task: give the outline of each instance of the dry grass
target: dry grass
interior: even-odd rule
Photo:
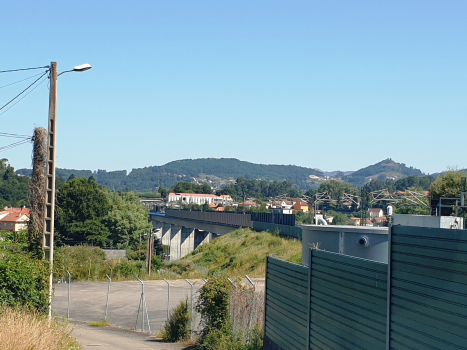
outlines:
[[[170,270],[185,278],[198,278],[203,276],[195,266],[200,266],[207,269],[210,274],[220,274],[231,277],[243,277],[248,274],[251,277],[265,277],[265,269],[266,257],[269,255],[274,255],[278,258],[296,263],[301,264],[302,254],[302,242],[296,240],[283,238],[268,232],[258,232],[247,229],[238,229],[213,240],[209,244],[198,247],[195,251],[182,259],[169,265]]]
[[[3,309],[0,315],[0,350],[72,350],[79,349],[77,341],[70,336],[72,327],[58,321],[49,322],[46,316],[36,314],[24,311],[20,311],[9,309]]]

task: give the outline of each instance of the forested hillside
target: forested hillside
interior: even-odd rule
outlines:
[[[409,176],[414,175],[421,176],[426,175],[418,169],[412,167],[408,167],[403,163],[398,163],[389,158],[375,164],[358,170],[347,176],[343,176],[343,180],[352,184],[355,186],[360,187],[371,180],[379,180],[383,181],[387,179],[397,180]]]
[[[313,169],[291,165],[270,165],[256,164],[229,158],[207,158],[205,159],[190,159],[174,161],[161,166],[156,166],[134,169],[128,174],[125,170],[119,171],[113,171],[97,170],[99,171],[66,169],[57,168],[56,172],[58,176],[68,179],[73,174],[77,177],[88,177],[93,176],[99,184],[107,186],[112,190],[123,190],[128,189],[141,192],[150,191],[155,191],[157,187],[162,186],[169,189],[181,181],[190,182],[210,183],[213,188],[219,188],[232,183],[240,176],[250,180],[257,179],[269,181],[293,181],[296,186],[302,189],[310,188],[310,175],[322,176],[321,172]],[[17,173],[24,175],[30,175],[30,170],[21,168]]]
[[[247,180],[256,180],[268,182],[292,182],[294,187],[300,190],[317,189],[325,179],[322,171],[315,169],[291,165],[271,165],[257,164],[230,158],[205,158],[203,159],[189,159],[174,161],[161,166],[156,166],[134,169],[128,174],[126,170],[115,171],[97,170],[99,171],[67,169],[57,168],[57,175],[66,180],[73,174],[77,177],[92,177],[101,185],[105,185],[112,190],[123,191],[127,190],[142,192],[155,192],[159,186],[170,188],[182,181],[208,185],[217,190],[234,185],[236,180],[241,177]],[[413,175],[420,176],[424,175],[420,170],[392,160],[388,159],[361,169],[347,175],[341,172],[335,172],[336,177],[357,187],[361,187],[370,181],[398,180]],[[31,170],[21,169],[16,172],[22,175],[29,175]],[[311,180],[310,175],[319,176]]]

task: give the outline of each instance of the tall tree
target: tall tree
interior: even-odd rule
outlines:
[[[431,197],[434,199],[437,199],[441,197],[454,198],[459,198],[461,194],[461,179],[467,176],[467,174],[465,171],[457,170],[448,170],[448,171],[439,176],[432,184],[430,188]]]
[[[319,192],[323,192],[327,191],[329,193],[330,197],[334,199],[339,200],[342,198],[344,193],[355,194],[355,195],[359,194],[359,190],[349,183],[344,182],[336,180],[331,180],[322,183],[319,188]]]
[[[106,246],[109,242],[110,232],[106,226],[105,220],[110,208],[110,203],[107,192],[102,186],[98,185],[96,181],[92,179],[80,178],[74,178],[67,182],[63,186],[57,193],[57,214],[55,226],[60,238],[64,241],[85,242]]]
[[[148,220],[149,215],[146,207],[142,204],[137,195],[131,192],[120,193],[112,192],[109,194],[110,204],[110,209],[106,221],[107,226],[111,234],[111,239],[114,246],[122,247],[126,248],[131,247],[137,247],[144,234],[149,234],[152,228],[152,226]]]

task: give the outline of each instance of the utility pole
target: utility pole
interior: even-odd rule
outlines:
[[[58,67],[57,62],[51,62],[50,71],[50,83],[49,106],[48,134],[47,149],[48,153],[46,173],[46,207],[44,221],[43,244],[43,248],[46,259],[48,259],[50,263],[49,288],[49,319],[52,315],[52,311],[53,273],[54,243],[54,221],[55,199],[55,174],[56,146],[56,126],[57,104],[57,87]]]
[[[148,233],[148,255],[147,253],[148,259],[148,275],[151,276],[152,260],[153,246],[153,242],[154,242],[153,238],[152,229],[151,232]]]

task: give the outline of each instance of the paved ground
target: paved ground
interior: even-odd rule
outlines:
[[[108,283],[71,283],[70,320],[81,322],[100,321],[104,319],[107,296]],[[113,282],[111,286],[107,321],[114,326],[125,329],[134,330],[142,290],[141,283],[137,282]],[[146,281],[145,286],[145,295],[151,329],[151,333],[157,333],[167,318],[167,284],[163,281]],[[184,280],[170,281],[170,309],[176,307],[182,298],[190,298],[190,285]],[[68,284],[56,284],[53,302],[53,313],[67,317]],[[264,279],[254,279],[257,284],[257,290],[264,290]],[[191,280],[192,283],[196,282],[193,293],[204,284],[201,280]],[[141,317],[136,329],[142,329]],[[145,332],[149,331],[145,323]]]
[[[178,344],[172,344],[164,343],[157,339],[146,334],[110,327],[91,327],[86,324],[78,323],[73,330],[73,334],[78,340],[83,350],[97,349],[106,350],[127,350],[131,349],[140,350],[180,350],[185,349]]]

